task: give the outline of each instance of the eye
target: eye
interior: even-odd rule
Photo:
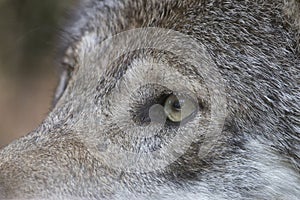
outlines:
[[[164,106],[164,111],[166,115],[170,121],[176,123],[188,120],[191,117],[197,112],[197,104],[191,97],[184,95],[177,95],[171,94],[166,100]]]

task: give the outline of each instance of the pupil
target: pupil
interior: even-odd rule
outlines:
[[[179,101],[180,100],[176,100],[175,102],[174,100],[173,107],[175,110],[181,110],[181,105]]]

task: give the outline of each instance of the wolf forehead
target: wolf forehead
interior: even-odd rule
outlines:
[[[76,49],[77,42],[81,40],[85,34],[93,32],[98,34],[95,42],[101,42],[106,38],[114,35],[117,33],[135,28],[146,27],[159,27],[177,30],[200,37],[204,37],[206,35],[197,35],[197,32],[201,32],[200,29],[206,29],[210,27],[218,30],[233,29],[232,32],[241,32],[240,28],[251,28],[247,30],[249,34],[255,34],[252,30],[263,28],[263,24],[272,21],[272,23],[280,25],[279,19],[284,15],[286,16],[285,23],[290,24],[297,33],[300,28],[300,18],[298,10],[300,9],[299,1],[295,0],[281,0],[271,1],[267,0],[260,2],[241,2],[232,0],[230,1],[209,1],[197,0],[175,1],[168,0],[162,1],[153,0],[149,1],[138,0],[133,2],[128,0],[89,0],[85,1],[78,1],[74,7],[70,17],[68,23],[64,24],[60,48],[64,53],[63,63],[69,66],[73,66],[75,56],[72,56],[72,52]],[[226,32],[216,32],[210,37],[212,38],[220,34],[226,35]],[[220,23],[220,26],[215,25]],[[245,33],[244,37],[248,36]],[[299,37],[296,41],[299,42]]]
[[[154,0],[148,1],[108,0],[89,0],[79,2],[74,11],[69,23],[64,29],[64,39],[60,48],[64,51],[62,62],[65,70],[62,75],[61,84],[59,91],[63,91],[77,63],[101,62],[101,60],[92,60],[92,56],[83,53],[91,51],[106,39],[118,33],[136,28],[149,27],[159,27],[179,31],[192,37],[204,46],[220,70],[225,71],[225,75],[240,75],[247,72],[249,76],[258,77],[265,76],[266,81],[274,81],[269,77],[275,77],[286,82],[279,71],[293,65],[283,76],[290,74],[294,78],[293,71],[299,64],[297,57],[299,46],[299,36],[298,32],[300,24],[299,9],[299,1],[293,0],[288,1],[284,0],[269,1],[269,0],[259,2],[253,1],[240,2],[236,1],[203,1],[199,0],[175,1],[158,1]],[[284,83],[291,88],[295,88],[295,81]],[[257,65],[257,70],[251,72],[253,65]],[[276,87],[280,87],[279,83],[272,82]],[[238,69],[236,74],[232,71]],[[277,70],[268,70],[272,68]]]

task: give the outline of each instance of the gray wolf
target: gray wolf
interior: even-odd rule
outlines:
[[[81,0],[74,10],[70,22],[65,25],[64,40],[60,43],[62,67],[61,79],[55,95],[53,108],[42,124],[34,131],[12,143],[0,151],[0,199],[285,199],[300,199],[300,58],[299,54],[300,12],[300,2],[296,0],[261,0],[257,1],[213,0],[186,0],[182,1],[160,0]]]

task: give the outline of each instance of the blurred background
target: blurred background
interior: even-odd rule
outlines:
[[[42,121],[49,111],[57,82],[59,77],[57,64],[55,64],[55,49],[59,34],[59,29],[62,23],[62,19],[66,16],[67,9],[72,0],[0,0],[0,147],[4,146],[13,140],[35,129]]]

